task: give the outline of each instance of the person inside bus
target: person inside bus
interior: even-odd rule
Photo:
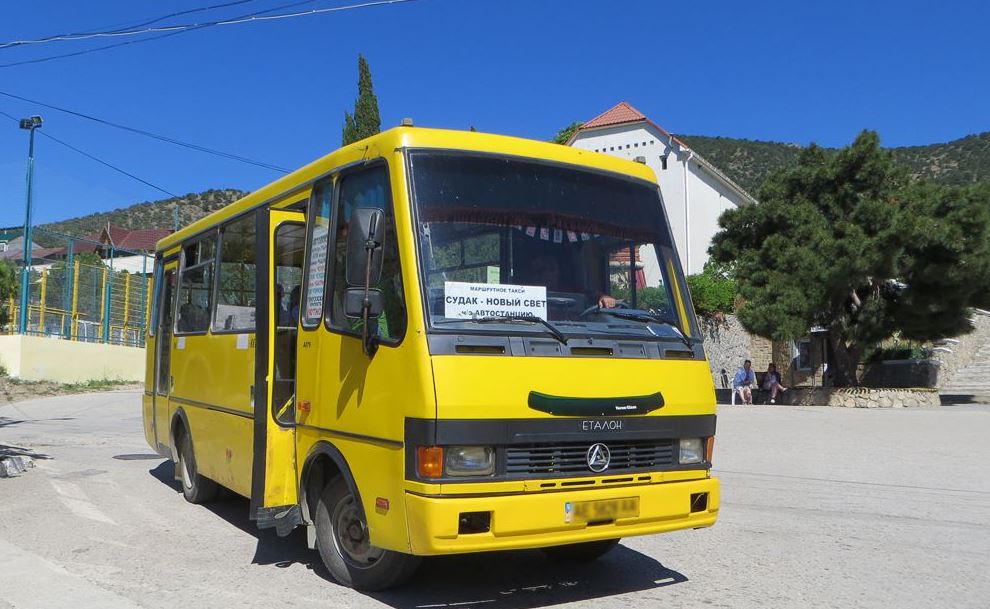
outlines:
[[[532,264],[532,277],[531,281],[534,285],[545,286],[548,291],[569,292],[584,292],[588,302],[596,302],[600,308],[614,308],[618,301],[613,297],[600,290],[593,290],[589,292],[568,284],[563,277],[557,255],[544,254],[536,257]]]
[[[775,404],[778,395],[788,389],[781,384],[781,377],[774,363],[769,363],[763,382],[763,389],[764,389],[770,392],[770,404]]]
[[[301,293],[301,285],[297,285],[290,290],[287,311],[287,325],[294,326],[298,324],[299,320]]]

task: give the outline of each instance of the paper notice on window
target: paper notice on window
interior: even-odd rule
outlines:
[[[528,286],[501,284],[488,284],[447,281],[444,288],[444,314],[446,318],[461,319],[519,316],[530,316],[547,320],[547,299],[545,286]]]
[[[323,308],[323,299],[325,283],[328,248],[327,247],[329,232],[327,227],[316,225],[313,230],[309,271],[305,303],[305,319],[310,320],[318,319],[322,316]]]

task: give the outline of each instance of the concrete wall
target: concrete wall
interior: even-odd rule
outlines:
[[[573,147],[600,152],[628,160],[641,156],[645,157],[646,163],[656,174],[679,256],[687,274],[700,273],[708,259],[707,251],[713,236],[718,230],[718,218],[726,210],[743,204],[741,197],[682,150],[672,148],[666,137],[645,122],[580,131],[572,143]]]
[[[145,352],[143,348],[73,341],[44,337],[11,335],[0,337],[0,361],[10,376],[30,381],[44,380],[68,383],[106,379],[139,382],[144,380]]]

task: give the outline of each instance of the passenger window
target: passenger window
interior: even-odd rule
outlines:
[[[256,215],[253,213],[226,226],[221,230],[220,247],[219,282],[216,311],[213,326],[214,331],[232,331],[251,332],[255,330],[255,317],[256,269],[255,264],[256,242]]]
[[[326,276],[333,189],[333,182],[327,181],[316,189],[310,204],[309,242],[305,281],[303,292],[305,296],[301,319],[302,325],[308,328],[316,327],[323,318],[323,307],[326,284]]]
[[[183,267],[181,272],[178,296],[176,334],[206,332],[210,324],[210,296],[213,282],[216,247],[216,237],[212,236],[183,247]]]
[[[330,318],[330,325],[341,330],[356,332],[360,331],[362,321],[344,316],[344,291],[348,287],[345,280],[347,235],[350,216],[354,209],[362,207],[377,207],[384,210],[385,217],[383,269],[380,283],[376,286],[383,294],[384,310],[378,321],[379,335],[382,341],[395,343],[401,340],[405,332],[407,320],[404,303],[397,241],[388,172],[384,164],[370,169],[345,175],[340,180],[334,247],[333,278]]]

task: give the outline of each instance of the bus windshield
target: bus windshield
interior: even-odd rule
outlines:
[[[413,196],[424,288],[431,327],[471,332],[547,332],[545,321],[566,336],[598,336],[603,334],[655,340],[685,339],[681,321],[693,318],[678,311],[673,282],[679,270],[657,185],[614,174],[527,159],[461,152],[414,151],[410,153]]]

